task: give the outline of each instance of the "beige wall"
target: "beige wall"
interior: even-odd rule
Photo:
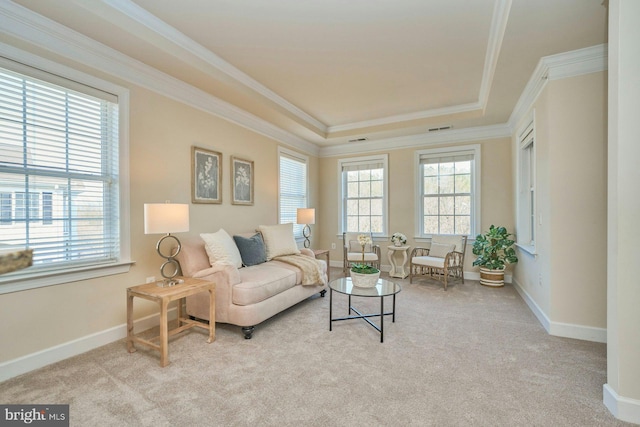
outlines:
[[[520,261],[515,268],[515,282],[525,290],[549,319],[553,334],[553,324],[565,324],[606,329],[606,252],[594,253],[606,240],[606,189],[607,177],[606,154],[606,112],[606,73],[600,72],[549,82],[535,103],[536,135],[536,198],[537,208],[536,243],[537,257],[518,250]],[[514,137],[514,148],[519,143]]]
[[[503,225],[510,230],[514,229],[513,205],[511,150],[509,137],[482,141],[462,142],[454,145],[481,144],[481,226],[484,231],[492,224]],[[416,197],[415,150],[446,146],[448,145],[426,145],[421,147],[385,151],[389,156],[389,233],[400,232],[407,234],[409,246],[425,246],[424,242],[416,242],[415,209]],[[339,235],[338,192],[339,188],[338,159],[358,156],[319,158],[321,175],[320,203],[321,224],[323,232],[317,244],[319,247],[330,248],[332,243],[336,245],[336,249],[331,251],[331,260],[335,263],[341,263],[343,258],[342,251],[342,239]],[[478,269],[471,265],[474,258],[469,244],[465,260],[465,271],[473,271]],[[382,250],[383,265],[388,264],[386,247],[391,244],[389,240],[378,243]],[[381,153],[365,153],[368,155]]]
[[[277,160],[277,142],[216,117],[138,87],[130,87],[130,159],[131,255],[135,262],[129,273],[8,294],[0,295],[0,323],[4,325],[0,330],[0,363],[122,325],[126,320],[125,288],[142,283],[149,276],[159,276],[159,267],[162,260],[155,252],[155,244],[160,236],[143,234],[143,203],[170,201],[190,204],[190,146],[195,145],[221,152],[223,156],[223,201],[222,205],[194,204],[190,206],[190,232],[177,234],[179,238],[224,228],[231,234],[252,229],[259,224],[272,224],[277,222]],[[230,155],[255,161],[255,206],[236,206],[230,204]],[[312,157],[310,161],[310,205],[316,205],[318,190],[318,160]],[[158,312],[156,305],[135,299],[135,318]]]

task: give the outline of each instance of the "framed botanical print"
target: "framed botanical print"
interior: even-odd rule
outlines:
[[[191,169],[192,197],[192,203],[205,203],[218,204],[222,203],[222,191],[221,187],[222,175],[222,154],[218,152],[197,147],[192,146],[191,155],[192,164]]]
[[[254,205],[254,161],[245,160],[231,156],[231,163],[232,204],[241,205]]]

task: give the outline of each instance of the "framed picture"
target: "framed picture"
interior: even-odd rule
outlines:
[[[222,154],[218,152],[192,146],[192,164],[191,168],[192,198],[192,203],[205,203],[218,204],[222,203],[222,191],[221,187],[222,175]]]
[[[232,204],[241,205],[254,205],[254,162],[231,156],[231,172],[232,194]]]

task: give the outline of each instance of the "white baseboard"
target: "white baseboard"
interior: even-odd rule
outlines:
[[[603,402],[607,408],[616,418],[626,422],[637,424],[640,424],[640,400],[623,397],[618,395],[615,390],[607,384],[603,384]]]
[[[519,284],[517,280],[514,280],[513,285],[516,290],[520,295],[547,332],[551,335],[556,336],[582,340],[603,343],[607,343],[607,332],[606,328],[599,328],[582,325],[551,321],[547,315],[537,304],[524,288]]]
[[[126,323],[108,329],[24,356],[15,359],[0,363],[0,382],[51,364],[83,353],[127,337],[127,326]],[[139,319],[134,322],[136,333],[153,327],[159,325],[159,313]],[[169,309],[168,314],[169,320],[175,319],[177,315],[176,307]]]

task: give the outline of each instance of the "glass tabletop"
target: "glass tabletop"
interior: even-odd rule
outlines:
[[[378,297],[393,295],[401,291],[400,285],[385,279],[379,279],[375,287],[366,288],[354,286],[350,277],[334,279],[328,284],[331,289],[341,293],[355,296]]]

